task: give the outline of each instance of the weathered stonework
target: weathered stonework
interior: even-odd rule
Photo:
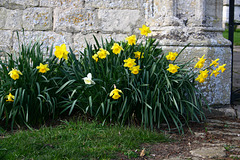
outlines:
[[[22,10],[17,9],[15,10],[7,10],[6,18],[4,29],[7,29],[18,30],[22,29],[22,14],[23,16]]]
[[[23,28],[26,30],[52,30],[52,9],[50,8],[29,8],[25,10],[24,9],[23,16]]]
[[[4,7],[0,7],[0,28],[3,29],[5,25],[7,12],[7,9],[3,8]]]
[[[10,49],[11,51],[12,43],[12,33],[13,35],[12,31],[6,30],[0,30],[0,36],[1,34],[0,39],[0,50],[7,51],[8,53]],[[2,54],[1,52],[0,55]]]
[[[53,42],[55,46],[64,43],[72,48],[75,53],[86,48],[85,39],[89,42],[94,44],[93,34],[99,39],[104,38],[108,39],[112,38],[120,41],[133,34],[140,36],[139,28],[144,24],[149,25],[152,31],[151,35],[160,41],[160,45],[164,50],[164,52],[173,51],[179,52],[185,45],[190,44],[179,58],[186,60],[196,57],[201,57],[203,54],[210,59],[220,58],[220,64],[226,63],[227,71],[216,77],[212,77],[201,85],[199,85],[210,104],[229,104],[230,100],[230,76],[231,56],[230,45],[229,41],[223,38],[222,34],[223,30],[222,25],[222,14],[223,0],[0,0],[0,48],[9,51],[18,51],[18,43],[15,30],[19,31],[20,40],[23,41],[22,27],[24,29],[25,43],[39,41],[43,42],[43,47],[50,47]],[[235,0],[237,4],[239,0]]]
[[[24,9],[28,7],[33,7],[38,5],[38,0],[2,0],[5,1],[4,6],[8,7],[6,8],[15,9]]]
[[[99,8],[103,9],[101,8],[118,9],[137,9],[142,8],[143,4],[143,0],[120,0],[122,1],[118,0],[85,0],[85,6],[88,7]]]
[[[75,7],[82,8],[83,6],[84,0],[40,0],[40,6],[47,7]]]
[[[0,0],[0,7],[4,6],[6,4],[6,0]]]
[[[43,47],[48,47],[50,48],[52,44],[59,46],[64,43],[65,43],[67,47],[71,46],[72,42],[72,35],[71,33],[59,32],[58,33],[51,31],[25,31],[23,36],[23,32],[19,32],[20,42],[28,43],[31,42],[33,43],[38,41],[42,43],[43,43]],[[13,34],[13,50],[18,50],[18,46],[19,46],[17,34],[15,34],[17,33]]]
[[[55,16],[54,23],[54,31],[58,31],[75,32],[85,31],[96,30],[98,29],[98,22],[96,16],[97,15],[96,11],[90,9],[72,8],[62,9],[64,8],[56,8],[54,11],[54,18]]]
[[[2,7],[0,7],[0,29],[7,29],[18,30],[22,28],[22,10],[12,10],[6,9]]]
[[[102,31],[111,32],[118,32],[129,33],[137,26],[135,26],[138,21],[141,21],[141,18],[140,11],[136,10],[130,10],[132,11],[126,10],[99,10],[98,15],[99,20],[100,18],[101,23],[101,27]]]

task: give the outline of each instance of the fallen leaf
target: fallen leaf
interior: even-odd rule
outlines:
[[[145,156],[145,149],[143,149],[140,154],[140,158],[141,157]]]

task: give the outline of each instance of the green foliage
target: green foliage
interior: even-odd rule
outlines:
[[[139,150],[142,143],[155,143],[166,142],[169,140],[162,134],[157,132],[153,132],[134,127],[121,127],[116,125],[104,126],[95,122],[90,123],[78,120],[76,121],[64,121],[65,124],[60,125],[54,128],[52,127],[45,127],[38,130],[28,131],[20,131],[13,134],[6,134],[1,137],[0,146],[0,159],[16,160],[21,159],[73,159],[111,159],[118,158],[117,154],[121,153],[122,155],[130,150]],[[133,156],[130,152],[129,156]],[[135,154],[134,157],[139,156]]]
[[[137,158],[138,156],[139,155],[135,152],[131,150],[126,151],[128,152],[124,152],[124,156],[125,155],[129,158]]]
[[[5,53],[5,59],[0,62],[1,69],[0,74],[1,85],[0,88],[0,121],[8,125],[10,120],[12,128],[14,123],[19,124],[34,125],[43,123],[47,119],[56,117],[61,113],[67,113],[70,115],[76,111],[80,111],[104,122],[116,122],[122,125],[132,123],[142,124],[145,128],[149,127],[153,130],[154,127],[160,128],[162,123],[166,123],[170,129],[174,124],[180,132],[184,123],[188,123],[189,120],[199,121],[204,118],[202,107],[201,94],[195,86],[195,75],[190,66],[191,61],[183,63],[175,60],[171,61],[166,59],[166,56],[158,46],[158,42],[154,39],[150,38],[140,42],[135,45],[129,45],[128,42],[116,42],[113,40],[108,41],[102,39],[100,43],[94,36],[96,44],[92,45],[88,43],[84,51],[77,57],[69,47],[69,53],[67,59],[67,52],[64,46],[57,47],[57,57],[61,59],[60,62],[53,54],[53,46],[45,52],[41,49],[41,44],[37,43],[21,46],[19,53],[13,54]],[[140,66],[140,71],[132,72],[129,68],[124,66],[124,60],[130,58],[135,59],[136,66]],[[9,73],[13,68],[19,70],[22,74],[17,80],[12,79]],[[103,59],[99,56],[97,61],[93,58],[102,48],[110,53]],[[45,73],[40,73],[36,67],[41,64],[48,64],[50,70]],[[115,43],[119,44],[123,49],[120,54],[114,54],[112,48]],[[88,84],[82,79],[91,73],[93,78],[94,83]],[[174,73],[168,71],[169,64],[173,64],[179,67],[178,71]],[[6,96],[12,93],[15,97],[13,102],[6,102]],[[114,99],[111,94],[114,89],[119,89],[119,97]],[[141,58],[136,58],[134,53],[138,51],[141,52]],[[63,60],[61,56],[63,52],[67,60]]]
[[[239,46],[240,44],[240,29],[236,29],[234,32],[234,45]],[[228,29],[226,29],[223,33],[223,37],[227,39],[228,39]]]
[[[55,92],[59,88],[58,84],[61,79],[61,73],[58,68],[61,66],[62,62],[58,63],[58,59],[52,56],[53,50],[53,46],[44,53],[41,48],[41,44],[37,42],[33,44],[19,46],[20,50],[18,53],[11,54],[9,53],[4,53],[5,57],[0,62],[0,79],[1,83],[0,88],[0,96],[1,100],[0,107],[0,116],[1,124],[8,126],[10,121],[12,128],[15,122],[20,125],[25,124],[34,124],[34,125],[43,123],[46,119],[53,118],[58,114],[57,105],[59,97]],[[35,68],[41,64],[39,63],[48,64],[50,71],[43,73],[38,72],[39,70]],[[23,74],[18,76],[20,78],[15,80],[10,77],[9,73],[13,69],[17,69]],[[15,96],[14,101],[12,102],[6,102],[6,96],[10,93]],[[50,58],[46,58],[47,55]]]
[[[100,44],[98,40],[94,37],[96,42],[95,46],[87,43],[87,47],[84,51],[80,53],[78,60],[70,49],[70,58],[67,64],[63,67],[64,79],[68,79],[67,83],[69,84],[65,91],[69,96],[68,100],[61,102],[65,104],[65,110],[71,114],[74,108],[79,109],[86,113],[103,121],[117,122],[123,124],[134,122],[140,123],[146,127],[160,127],[162,123],[168,123],[169,129],[173,123],[180,131],[182,125],[190,120],[194,120],[198,121],[204,117],[202,110],[201,94],[195,86],[194,75],[189,66],[190,62],[184,63],[176,61],[171,62],[167,60],[161,49],[158,47],[158,43],[154,38],[146,39],[146,42],[141,42],[135,45],[130,45],[126,42],[104,41]],[[138,51],[144,54],[144,58],[136,59],[136,65],[140,65],[140,72],[137,74],[132,74],[130,70],[124,66],[124,60],[130,58],[135,58],[133,54]],[[101,47],[111,53],[104,59],[99,59],[97,62],[91,57],[100,50]],[[120,98],[116,100],[110,97],[110,92],[114,89],[114,85],[123,92]],[[114,54],[111,49],[114,43],[118,43],[125,50],[118,54]],[[167,70],[170,62],[180,67],[177,73],[171,73]],[[91,73],[95,84],[85,84],[82,78],[87,76],[88,73]]]

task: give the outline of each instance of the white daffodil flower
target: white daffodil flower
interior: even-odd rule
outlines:
[[[93,74],[89,73],[88,72],[87,77],[81,78],[84,80],[85,84],[90,84],[88,85],[92,84],[96,84],[95,83],[92,79],[92,75]]]

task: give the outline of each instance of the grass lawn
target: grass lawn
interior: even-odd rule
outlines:
[[[240,29],[237,29],[234,33],[234,45],[240,45]],[[228,30],[225,30],[223,33],[223,37],[227,39],[228,39]]]
[[[127,156],[130,158],[138,157],[139,153],[133,152],[136,150],[141,151],[142,149],[140,145],[143,143],[150,143],[165,142],[169,140],[162,134],[157,132],[153,132],[139,128],[133,127],[121,127],[116,125],[108,126],[103,126],[95,122],[86,122],[79,120],[81,121],[74,121],[64,122],[64,124],[54,127],[42,127],[41,129],[32,131],[28,130],[22,131],[18,131],[14,133],[7,133],[0,136],[0,160],[8,159],[6,160],[25,159],[52,159],[90,159],[105,159],[118,158],[119,153]]]

